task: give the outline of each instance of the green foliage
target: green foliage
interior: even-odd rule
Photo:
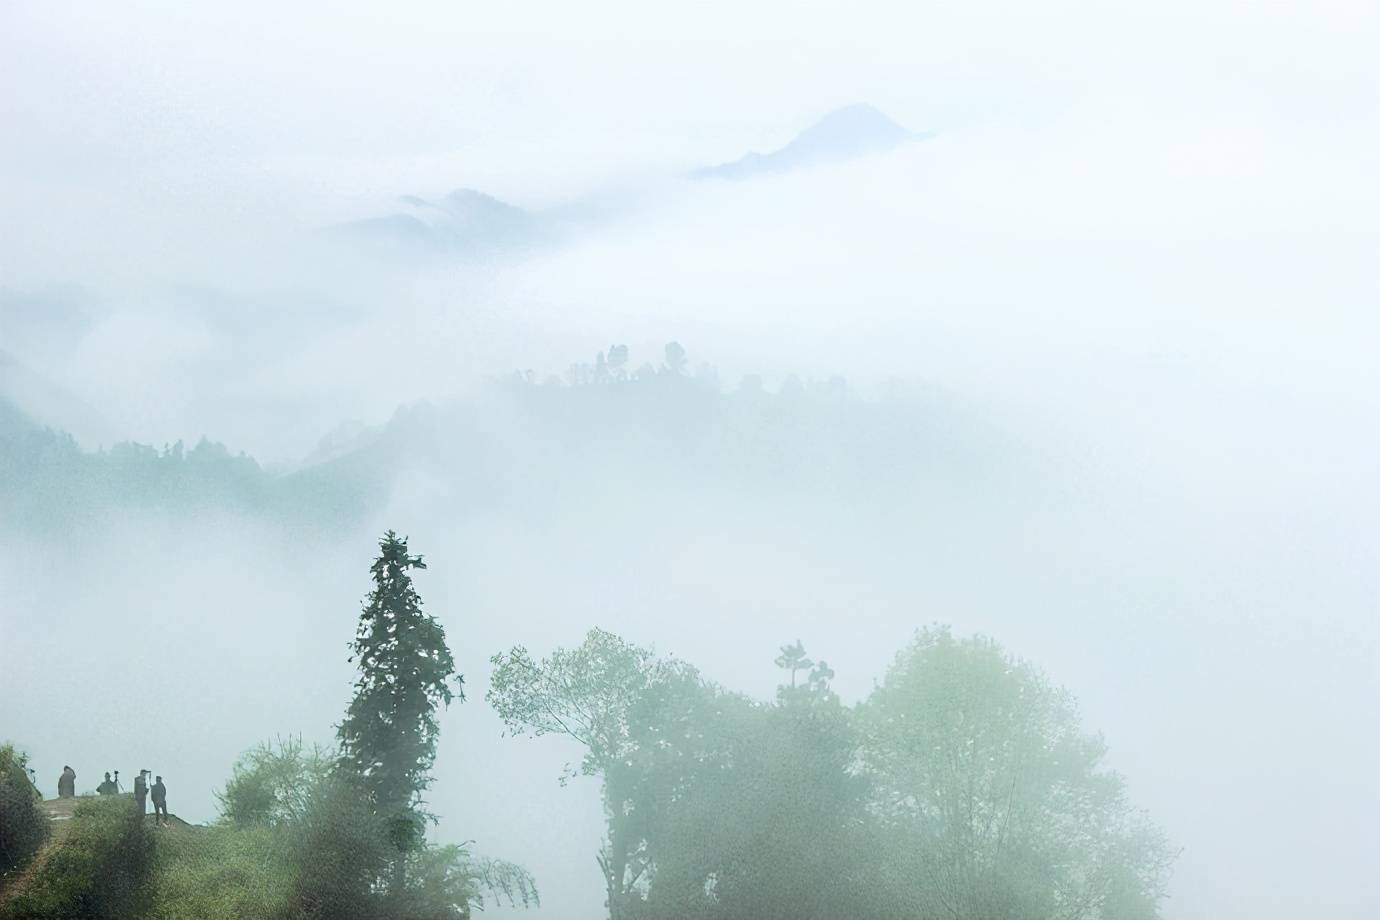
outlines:
[[[564,733],[587,746],[581,772],[602,777],[608,832],[600,857],[612,920],[888,920],[899,917],[981,920],[1060,917],[1072,920],[1152,920],[1172,855],[1158,831],[1128,805],[1121,778],[1100,768],[1102,741],[1081,731],[1070,698],[987,640],[955,641],[945,629],[921,633],[865,705],[847,709],[829,687],[833,669],[809,659],[800,641],[783,647],[776,664],[792,676],[772,704],[756,703],[702,681],[693,669],[595,629],[580,647],[537,660],[521,647],[496,657],[490,700],[513,732]]]
[[[781,653],[775,660],[776,666],[788,671],[791,677],[790,686],[795,688],[797,671],[806,670],[814,667],[814,662],[806,656],[805,650],[802,642],[798,638],[794,643],[782,646]]]
[[[7,469],[7,476],[0,480],[0,522],[47,529],[84,522],[99,512],[133,507],[178,510],[225,508],[256,511],[265,509],[276,500],[274,478],[244,454],[232,454],[224,445],[203,439],[187,450],[181,441],[161,448],[124,441],[102,451],[85,452],[69,434],[48,429],[28,419],[0,398],[0,468]]]
[[[280,476],[264,469],[251,457],[204,438],[188,448],[181,442],[161,447],[124,441],[98,451],[85,451],[70,434],[43,427],[0,396],[0,468],[7,472],[0,480],[0,527],[19,533],[73,533],[104,517],[122,517],[130,512],[198,515],[223,511],[287,522],[329,526],[361,518],[365,508],[376,507],[387,493],[386,478],[368,467],[368,460],[320,465]]]
[[[867,888],[872,840],[867,832],[866,783],[850,770],[857,743],[850,713],[825,688],[783,688],[775,706],[723,698],[724,704],[707,714],[724,728],[709,735],[713,746],[690,760],[676,793],[663,802],[648,841],[656,863],[644,900],[631,915],[640,918],[701,918],[717,920],[796,920],[800,918],[881,917],[863,910],[857,892]]]
[[[0,878],[11,870],[24,866],[43,843],[48,833],[48,821],[38,805],[41,795],[32,783],[27,767],[27,756],[8,744],[0,745]]]
[[[522,647],[493,658],[496,667],[489,697],[512,732],[564,733],[587,745],[581,772],[602,777],[608,833],[599,858],[613,918],[725,918],[846,916],[853,880],[839,874],[864,851],[865,783],[848,770],[858,746],[848,713],[828,688],[829,669],[821,664],[814,679],[801,687],[784,687],[777,705],[757,704],[703,681],[693,668],[594,629],[578,649],[559,649],[538,662]],[[783,650],[788,671],[814,667],[798,643]]]
[[[380,903],[379,885],[392,861],[399,857],[384,822],[377,816],[367,790],[347,775],[336,775],[317,787],[309,810],[298,828],[300,870],[293,899],[295,916],[325,920],[370,920],[384,915]]]
[[[332,756],[320,747],[305,748],[301,738],[278,739],[276,744],[262,743],[244,754],[234,766],[232,774],[224,789],[216,794],[221,807],[222,821],[239,826],[267,825],[277,826],[300,821],[309,809],[315,789],[324,781],[332,766]]]
[[[0,910],[1,920],[49,920],[53,918],[86,918],[90,920],[119,920],[136,915],[153,851],[152,836],[130,796],[110,796],[79,801],[66,829],[25,887]]]
[[[572,650],[559,649],[539,662],[522,646],[490,659],[495,666],[488,698],[511,732],[538,735],[557,733],[573,738],[587,747],[579,773],[602,776],[609,837],[598,859],[604,875],[611,914],[622,917],[652,868],[645,832],[659,799],[675,782],[662,767],[667,758],[679,761],[682,750],[697,745],[696,733],[705,720],[693,716],[697,709],[712,702],[694,669],[673,659],[659,659],[649,650],[636,647],[607,632],[591,629],[582,645]]]
[[[467,917],[487,879],[511,900],[535,901],[536,893],[530,877],[516,867],[502,872],[471,860],[461,847],[426,847],[422,794],[430,784],[438,733],[437,708],[463,697],[463,678],[457,675],[441,624],[425,613],[408,572],[426,567],[421,557],[409,554],[407,541],[389,530],[380,543],[381,552],[371,568],[375,588],[367,598],[351,649],[359,668],[354,697],[338,730],[340,753],[329,782],[322,785],[304,824],[304,850],[309,856],[298,885],[298,905],[307,916],[430,918]],[[263,780],[244,785],[262,799]]]
[[[399,858],[385,822],[374,812],[366,790],[336,775],[316,787],[309,810],[293,837],[300,869],[293,901],[294,917],[339,920],[447,920],[470,917],[470,910],[483,908],[486,895],[496,903],[526,907],[540,904],[536,883],[524,869],[508,862],[474,857],[465,847],[420,845],[407,850],[400,885],[384,887],[383,880]]]
[[[485,907],[484,897],[486,893],[497,904],[524,908],[540,906],[540,898],[534,877],[524,868],[509,861],[483,857],[474,857],[462,848],[448,848],[458,851],[458,864],[463,873],[470,881],[469,905],[481,910]]]
[[[275,827],[178,827],[158,832],[151,875],[147,887],[149,903],[140,920],[239,920],[252,917],[258,920],[285,920],[289,918],[300,856],[291,837]]]
[[[840,379],[790,380],[773,394],[753,375],[724,392],[709,365],[689,364],[683,352],[668,347],[664,361],[634,363],[625,344],[592,360],[570,365],[565,386],[530,372],[496,382],[472,398],[434,406],[402,408],[386,425],[324,444],[302,469],[279,475],[215,442],[160,446],[128,444],[87,452],[69,435],[46,429],[0,398],[0,525],[16,534],[75,534],[104,518],[123,518],[131,511],[182,518],[223,512],[302,527],[302,535],[336,532],[340,525],[359,523],[385,505],[399,472],[416,465],[444,470],[468,487],[457,491],[457,512],[484,506],[548,510],[565,495],[591,496],[616,481],[622,494],[698,491],[707,485],[766,496],[829,498],[890,508],[900,501],[921,508],[938,491],[998,485],[1010,474],[1013,445],[981,414],[934,390],[891,386],[876,399],[861,399]]]
[[[1008,656],[989,639],[959,640],[942,628],[921,631],[862,709],[868,735],[861,757],[876,789],[876,806],[894,843],[884,851],[896,876],[909,879],[924,913],[964,920],[1011,915],[1097,919],[1132,915],[1127,905],[1153,906],[1162,895],[1164,878],[1173,855],[1157,831],[1129,805],[1121,777],[1100,767],[1106,749],[1100,737],[1082,732],[1072,700],[1031,666]]]
[[[342,766],[362,783],[383,819],[391,825],[400,850],[414,846],[420,834],[420,796],[429,783],[439,729],[436,707],[450,704],[457,692],[463,702],[463,678],[457,675],[442,625],[424,611],[408,571],[426,568],[421,556],[410,556],[406,540],[389,531],[380,543],[381,554],[370,569],[375,585],[366,602],[351,649],[359,670],[355,693],[338,733]]]
[[[494,707],[511,733],[564,734],[578,741],[588,749],[580,770],[586,775],[598,775],[615,762],[626,760],[631,748],[634,713],[639,704],[651,699],[656,689],[696,679],[692,670],[679,661],[659,659],[648,649],[639,648],[604,630],[592,629],[577,649],[557,649],[550,657],[537,661],[521,645],[490,658],[495,668],[486,700]]]
[[[385,868],[391,849],[364,788],[351,776],[333,773],[335,755],[318,747],[307,748],[299,738],[280,739],[275,743],[261,743],[239,758],[223,791],[217,794],[222,812],[221,842],[232,852],[249,858],[236,871],[250,872],[263,869],[274,883],[264,895],[296,917],[368,917],[374,908],[373,887]],[[237,895],[232,891],[214,897],[217,905],[233,904]],[[252,860],[257,856],[272,863],[262,866]],[[197,867],[183,873],[194,878]]]
[[[486,892],[500,905],[528,907],[539,906],[540,902],[534,879],[525,870],[511,863],[497,860],[474,859],[463,846],[424,846],[408,854],[407,884],[400,897],[391,900],[388,908],[392,916],[414,920],[467,920],[473,910],[484,910]]]
[[[351,647],[360,669],[355,696],[338,731],[341,749],[338,756],[291,739],[256,746],[240,758],[221,793],[222,823],[212,828],[175,827],[158,831],[158,855],[131,798],[116,795],[79,803],[67,834],[19,895],[7,902],[0,919],[76,917],[147,917],[162,920],[245,917],[303,920],[418,920],[468,917],[488,899],[512,906],[538,905],[538,891],[530,874],[512,863],[475,857],[463,847],[425,845],[421,795],[430,783],[438,729],[436,708],[464,695],[440,624],[424,613],[408,572],[425,564],[407,551],[407,542],[388,532],[372,570],[374,582]],[[28,785],[20,760],[13,755],[14,771]]]

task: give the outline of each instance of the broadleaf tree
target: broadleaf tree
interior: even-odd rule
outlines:
[[[576,773],[602,777],[608,836],[597,861],[605,880],[610,916],[617,920],[633,916],[632,906],[643,897],[654,867],[647,837],[666,774],[660,762],[694,742],[690,736],[700,721],[692,715],[705,699],[698,673],[684,662],[659,656],[596,628],[575,649],[558,649],[545,659],[536,659],[522,646],[492,657],[495,668],[487,698],[503,719],[510,732],[535,735],[562,734],[580,742],[587,750],[578,770],[568,770],[565,779]]]
[[[1120,920],[1154,917],[1174,854],[1156,827],[1130,804],[1122,777],[1101,765],[1107,749],[1101,737],[1082,730],[1072,698],[1031,665],[1007,655],[994,641],[983,637],[960,639],[940,627],[919,631],[860,710],[867,737],[859,760],[875,791],[875,804],[887,844],[879,849],[897,881],[909,878],[910,907],[921,915],[967,920],[1033,916],[1074,920]]]

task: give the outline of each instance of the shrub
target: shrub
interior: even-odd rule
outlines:
[[[143,916],[149,920],[276,920],[288,917],[297,872],[291,837],[283,832],[267,827],[238,828],[222,826],[205,828],[178,828],[156,834],[156,850],[149,882],[149,904]]]
[[[41,797],[28,776],[26,755],[16,751],[12,745],[0,745],[0,875],[25,865],[46,839],[48,831],[48,821],[38,804]]]
[[[262,743],[245,753],[234,765],[232,776],[222,791],[217,793],[223,821],[237,826],[278,825],[300,821],[307,814],[317,787],[326,780],[333,760],[330,752],[319,747],[307,748],[299,738],[288,737],[274,744]]]
[[[77,917],[93,920],[124,918],[137,914],[137,902],[149,867],[153,842],[131,796],[110,796],[79,801],[65,834],[25,888],[0,910],[0,920],[42,920]]]
[[[505,861],[475,858],[461,845],[434,846],[426,845],[409,853],[405,890],[392,894],[387,905],[389,916],[418,920],[468,920],[474,910],[484,910],[486,892],[499,906],[532,907],[541,905],[534,879],[524,868]]]
[[[367,794],[355,784],[335,777],[317,786],[310,809],[297,829],[300,865],[293,905],[294,916],[340,920],[375,918],[380,916],[375,884],[383,877],[396,850],[390,841],[385,828],[373,812]]]
[[[1157,828],[1132,806],[1122,777],[1104,767],[1104,739],[1082,729],[1074,701],[1032,665],[1010,656],[989,638],[959,639],[944,627],[920,631],[860,709],[869,735],[860,761],[874,782],[877,811],[895,842],[882,854],[897,878],[909,878],[920,914],[963,918],[1032,916],[1090,920],[1154,916],[1175,854]]]

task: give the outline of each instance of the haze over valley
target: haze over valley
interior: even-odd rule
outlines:
[[[438,709],[427,841],[461,844],[536,881],[541,906],[489,895],[486,917],[652,918],[683,871],[704,904],[734,904],[731,872],[694,868],[731,848],[697,812],[632,849],[626,891],[611,893],[618,757],[542,722],[520,665],[553,677],[593,656],[637,663],[650,688],[694,688],[676,726],[707,719],[692,759],[786,737],[754,778],[827,760],[772,719],[801,705],[857,744],[831,764],[872,791],[826,783],[858,822],[905,809],[896,751],[880,744],[906,699],[946,700],[919,677],[951,653],[1025,680],[1018,697],[1053,701],[1019,725],[1077,724],[1125,783],[1105,824],[1141,842],[1149,914],[1105,904],[1085,917],[1366,919],[1380,912],[1380,762],[1376,528],[1380,515],[1375,247],[1377,13],[1363,3],[1248,9],[1222,2],[1118,10],[1079,1],[1041,10],[991,0],[970,7],[711,5],[664,13],[622,3],[477,11],[414,3],[385,11],[145,4],[78,15],[43,4],[12,3],[0,18],[0,200],[9,219],[0,230],[0,739],[26,754],[45,796],[66,763],[93,789],[104,764],[166,776],[177,818],[222,828],[232,764],[262,741],[340,746],[360,665],[349,647],[380,552],[423,555],[411,582],[443,633],[466,696]],[[743,820],[760,804],[784,841],[793,831],[772,798],[673,774]],[[866,903],[875,916],[927,916],[928,895]],[[880,831],[849,854],[922,849]],[[894,882],[831,868],[874,894]],[[619,896],[649,911],[617,915]]]

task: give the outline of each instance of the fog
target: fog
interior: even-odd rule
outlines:
[[[598,779],[556,780],[582,754],[569,740],[510,738],[484,698],[492,655],[518,643],[544,654],[597,626],[694,663],[712,680],[768,700],[779,645],[798,638],[833,667],[845,703],[862,701],[915,629],[936,622],[991,636],[1070,690],[1139,804],[1181,849],[1162,911],[1165,918],[1371,918],[1379,913],[1380,624],[1375,615],[1380,458],[1376,243],[1380,17],[1370,3],[983,3],[960,4],[424,5],[127,4],[78,12],[49,4],[7,3],[0,29],[0,402],[94,450],[119,443],[221,442],[256,459],[274,492],[260,503],[104,493],[98,508],[11,471],[0,516],[0,737],[29,751],[45,794],[66,762],[84,790],[107,767],[163,773],[175,813],[208,822],[235,757],[258,741],[295,734],[329,744],[351,694],[347,652],[380,533],[395,528],[428,560],[416,587],[446,629],[469,699],[445,711],[430,803],[439,836],[525,865],[542,888],[541,917],[606,917],[595,856],[604,829]],[[858,102],[927,137],[868,154],[740,181],[691,178],[694,170],[781,148],[832,110]],[[466,187],[522,209],[522,234],[499,240],[479,221],[456,252],[338,233]],[[657,367],[672,340],[688,349],[695,393],[620,399],[541,382],[617,343]],[[746,375],[759,375],[784,416],[753,415]],[[756,439],[753,418],[788,419]]]

